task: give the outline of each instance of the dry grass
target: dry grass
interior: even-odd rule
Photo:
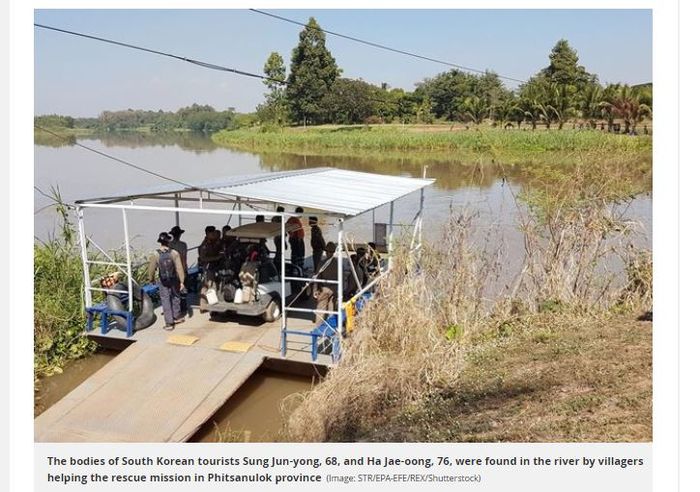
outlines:
[[[364,429],[360,439],[387,441],[580,442],[651,442],[652,391],[651,370],[651,323],[637,321],[631,316],[581,317],[547,313],[531,316],[494,326],[472,341],[461,370],[459,382],[451,387],[428,392],[419,399],[392,412]]]
[[[534,245],[523,269],[525,279],[515,289],[487,302],[484,290],[499,273],[499,256],[487,256],[470,245],[469,217],[452,216],[437,249],[424,248],[419,264],[401,254],[393,271],[370,306],[358,316],[356,332],[346,341],[343,360],[301,403],[287,420],[286,438],[293,441],[645,441],[651,440],[651,325],[633,319],[640,309],[650,309],[650,258],[640,253],[630,257],[627,270],[628,281],[617,287],[595,281],[595,271],[605,256],[600,251],[618,252],[626,236],[614,226],[581,242],[581,236],[596,224],[608,222],[604,202],[562,217],[560,234],[552,236],[551,222],[541,221],[531,232]],[[617,238],[617,250],[609,243]],[[527,299],[538,299],[534,306]]]

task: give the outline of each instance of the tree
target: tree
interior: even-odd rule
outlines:
[[[264,66],[264,75],[269,78],[264,80],[264,84],[273,92],[282,92],[285,83],[286,73],[286,68],[282,56],[277,52],[272,52],[269,56]]]
[[[501,103],[512,95],[510,91],[506,89],[502,81],[496,73],[488,70],[485,73],[477,78],[474,90],[474,95],[484,100],[490,109],[488,117],[492,120],[496,119],[495,111]]]
[[[264,66],[264,71],[266,78],[263,83],[268,87],[269,91],[265,97],[265,102],[256,108],[259,117],[261,121],[272,121],[276,124],[281,125],[287,121],[287,113],[288,113],[285,89],[286,68],[282,56],[276,52],[272,52],[269,56]]]
[[[435,77],[426,79],[417,85],[415,93],[418,101],[428,98],[432,113],[437,117],[452,121],[464,119],[462,108],[465,98],[476,95],[477,80],[476,76],[454,69],[439,74]]]
[[[539,121],[543,109],[545,109],[545,115],[549,114],[546,111],[547,100],[546,81],[541,74],[532,77],[524,84],[519,87],[519,106],[525,119],[529,121],[533,130],[535,130]]]
[[[605,118],[607,122],[607,128],[608,132],[612,132],[613,128],[614,120],[616,116],[615,112],[613,109],[613,103],[616,99],[621,88],[620,84],[609,84],[601,91],[601,101],[599,105],[601,112],[601,116]]]
[[[587,86],[579,96],[578,107],[579,113],[582,118],[588,121],[590,127],[595,128],[596,120],[602,116],[600,104],[602,100],[602,91],[599,84],[595,83]]]
[[[417,121],[423,123],[433,123],[434,119],[434,116],[431,110],[431,104],[429,99],[426,95],[415,105],[416,117]]]
[[[340,73],[335,60],[325,45],[325,36],[316,20],[312,16],[299,36],[299,42],[292,52],[291,63],[286,93],[291,115],[294,121],[298,123],[322,123],[324,112],[320,102],[329,93],[334,82]]]
[[[475,96],[465,98],[462,105],[462,109],[468,120],[469,120],[478,125],[483,122],[484,119],[488,117],[491,110],[491,108],[486,99]]]
[[[491,106],[492,109],[491,116],[495,123],[501,125],[505,122],[515,121],[519,128],[524,118],[523,111],[518,101],[512,93],[508,93],[503,99]]]
[[[325,120],[330,123],[349,124],[362,123],[369,117],[375,113],[375,104],[373,94],[376,87],[363,81],[343,78],[337,78],[331,89],[324,97],[321,103],[326,113]]]
[[[540,72],[547,80],[559,86],[566,85],[574,86],[578,91],[586,85],[596,80],[596,77],[588,73],[584,67],[578,64],[579,59],[577,53],[569,44],[567,40],[561,39],[554,46],[549,56],[550,64]]]
[[[651,114],[651,108],[642,102],[642,95],[640,90],[637,90],[625,84],[617,89],[611,96],[600,104],[609,118],[621,118],[624,123],[624,133],[636,133],[636,125],[646,117]]]
[[[575,114],[575,109],[574,102],[571,96],[572,86],[568,85],[560,85],[552,83],[547,85],[548,94],[547,95],[547,111],[552,113],[558,123],[558,129],[561,130],[570,117]]]

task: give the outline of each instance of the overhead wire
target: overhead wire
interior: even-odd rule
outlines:
[[[485,75],[491,73],[486,70],[482,70],[443,60],[396,48],[348,35],[325,29],[318,27],[310,26],[306,23],[261,10],[251,8],[249,11],[279,20],[321,32],[383,50],[407,56],[448,66],[462,70],[481,74]],[[502,75],[495,73],[496,76],[502,79],[522,83],[527,81],[516,78]]]
[[[35,27],[102,42],[171,58],[182,61],[204,68],[270,81],[286,86],[288,81],[220,65],[162,51],[133,44],[93,35],[42,24],[34,23]],[[312,28],[323,32],[379,48],[439,63],[447,64],[465,70],[486,74],[487,72],[446,62],[382,45],[334,32],[318,28]],[[254,12],[303,26],[310,27],[300,22],[256,9],[248,9]],[[400,105],[399,101],[369,97],[368,100],[384,104]],[[507,77],[499,76],[501,78],[522,82],[520,80]]]
[[[97,36],[46,25],[42,24],[34,23],[35,27],[102,42],[158,55],[175,59],[205,68],[232,73],[239,75],[277,82],[285,85],[286,81],[263,75],[254,73],[203,61],[145,47]]]
[[[83,149],[94,153],[106,158],[117,162],[129,167],[170,182],[184,186],[194,191],[204,192],[231,201],[233,197],[230,195],[219,193],[206,188],[202,188],[196,185],[182,181],[148,169],[144,167],[137,165],[120,158],[93,148],[72,140],[71,143]],[[36,129],[40,130],[60,139],[69,140],[66,136],[54,132],[38,125],[33,125]],[[36,191],[48,198],[53,199],[36,186],[34,186]],[[254,209],[259,209],[250,204],[245,204]]]
[[[202,191],[201,189],[193,185],[164,175],[150,170],[106,153],[85,145],[78,142],[73,142],[74,145],[94,153],[115,161],[127,166],[159,178],[181,185]],[[65,139],[66,137],[41,126],[34,125],[36,129],[38,129],[58,138]]]

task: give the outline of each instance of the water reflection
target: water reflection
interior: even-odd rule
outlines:
[[[76,143],[76,137],[73,135],[54,135],[41,130],[36,129],[34,132],[34,141],[35,145],[56,148],[72,146]]]
[[[196,153],[204,153],[211,152],[217,149],[218,147],[207,134],[195,132],[174,132],[154,133],[138,132],[134,131],[128,132],[105,132],[93,134],[83,138],[86,140],[97,140],[103,145],[108,148],[119,147],[124,147],[132,149],[144,147],[164,147],[175,146],[186,151],[192,151]]]
[[[250,153],[217,146],[207,135],[183,132],[156,134],[137,132],[114,132],[78,138],[80,142],[158,173],[189,183],[240,175],[326,166],[382,174],[421,177],[427,165],[427,176],[436,179],[436,184],[425,190],[425,238],[435,238],[450,208],[467,208],[477,216],[476,228],[489,229],[496,227],[510,245],[522,242],[518,230],[520,206],[516,197],[527,184],[546,191],[550,178],[556,186],[574,166],[563,165],[551,156],[541,162],[530,157],[520,165],[500,165],[486,157],[469,160],[449,154],[429,155],[417,153],[357,153],[351,156],[329,155],[306,155],[287,153]],[[131,190],[163,184],[161,179],[120,165],[74,146],[48,145],[37,140],[35,152],[35,185],[46,190],[58,185],[66,202],[97,196],[119,195]],[[598,166],[586,161],[587,176],[592,175],[606,183],[612,175],[637,183],[633,189],[651,190],[650,163],[617,157],[619,162]],[[168,230],[173,224],[171,215],[143,214],[130,216],[130,234],[136,238],[132,245],[138,248],[151,247],[153,230]],[[639,195],[630,202],[630,218],[641,221],[647,231],[651,231],[651,198]],[[105,227],[106,219],[96,217],[90,230],[116,248],[122,243],[121,228]],[[417,211],[418,197],[409,196],[396,202],[395,222],[410,224]],[[35,236],[46,238],[56,226],[54,211],[50,209],[35,216]],[[371,237],[371,217],[360,217],[351,221],[348,232]],[[183,216],[183,227],[197,236],[211,218]],[[49,202],[39,194],[35,194],[35,209],[40,210]],[[377,222],[387,222],[387,211],[378,210],[376,218]]]
[[[427,157],[390,157],[370,155],[354,156],[333,156],[303,155],[287,153],[261,153],[260,158],[260,167],[271,172],[319,167],[333,167],[389,175],[401,175],[413,177],[422,177],[425,169],[428,176],[436,180],[436,187],[447,190],[455,190],[466,187],[474,187],[487,188],[505,179],[514,184],[521,184],[523,175],[519,166],[502,166],[494,163],[472,162],[461,160],[438,159]]]

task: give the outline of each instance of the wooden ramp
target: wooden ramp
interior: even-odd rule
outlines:
[[[189,439],[263,363],[265,355],[259,352],[231,352],[194,345],[153,344],[140,342],[132,344],[112,361],[66,396],[35,419],[35,442],[181,442]]]

